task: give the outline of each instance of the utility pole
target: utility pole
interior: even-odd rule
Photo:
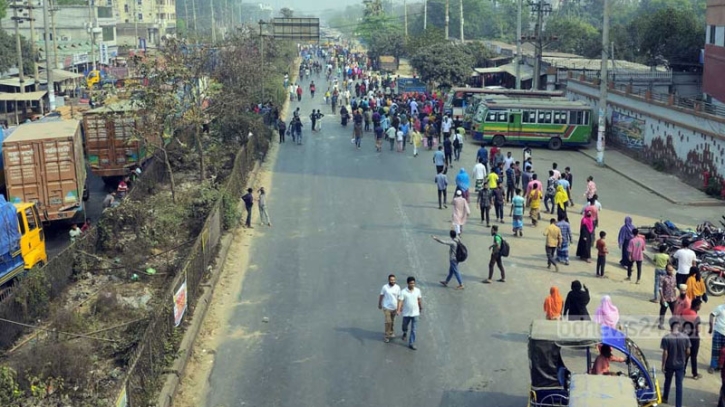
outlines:
[[[424,19],[423,24],[424,32],[427,28],[427,0],[424,0]]]
[[[44,37],[44,46],[46,65],[46,77],[48,85],[49,108],[50,112],[56,110],[53,76],[53,69],[56,69],[57,65],[52,67],[50,66],[49,51],[49,37],[50,33],[49,24],[49,4],[50,0],[44,0],[43,5]],[[53,35],[53,40],[55,39],[55,35]],[[56,53],[55,49],[53,53]]]
[[[259,25],[260,52],[261,56],[262,74],[262,80],[260,81],[261,89],[262,103],[264,103],[265,93],[265,79],[266,73],[264,65],[265,65],[264,52],[264,39],[262,29],[262,27],[267,23],[260,19],[258,23]]]
[[[185,35],[188,37],[190,25],[189,16],[188,0],[186,1],[184,1],[184,5],[185,9],[184,14],[184,18],[186,26],[186,31]]]
[[[546,0],[540,0],[536,3],[531,3],[532,11],[537,14],[537,21],[535,29],[535,59],[533,77],[533,84],[532,88],[536,90],[540,89],[540,84],[541,74],[540,76],[542,58],[544,43],[544,38],[542,37],[543,25],[543,17],[545,13],[547,14],[552,12],[552,5]]]
[[[403,0],[404,6],[404,18],[405,32],[405,36],[407,40],[408,34],[408,17],[407,0]]]
[[[463,4],[463,0],[460,0],[460,39],[463,44],[464,41],[464,23]]]
[[[449,36],[449,4],[450,0],[446,0],[445,7],[445,39],[448,40]]]
[[[197,24],[196,4],[195,0],[192,0],[192,7],[193,19],[194,31],[195,37],[198,37]]]
[[[602,48],[601,73],[600,76],[600,93],[598,117],[597,152],[597,164],[604,167],[605,140],[608,87],[608,57],[607,52],[609,44],[609,32],[610,0],[604,0],[603,3],[604,8],[603,15]]]
[[[216,44],[216,34],[215,30],[214,5],[214,1],[210,0],[211,18],[211,32],[212,44]]]
[[[96,32],[96,25],[97,21],[95,17],[95,9],[93,0],[88,0],[89,18],[89,31],[91,38],[91,53],[92,67],[93,71],[97,71],[96,56],[96,38],[95,40]]]
[[[517,39],[516,46],[517,44],[516,67],[516,89],[519,90],[521,89],[521,74],[522,52],[522,20],[521,22],[522,14],[522,7],[523,0],[518,0],[518,7],[517,30]]]
[[[37,59],[37,46],[35,40],[35,30],[33,14],[33,9],[34,7],[29,0],[28,7],[28,17],[30,29],[30,42],[31,47],[32,59],[34,63],[34,70],[33,74],[34,82],[33,88],[35,92],[39,90],[39,76]],[[46,59],[46,69],[49,62]]]
[[[43,7],[50,7],[50,16],[51,20],[50,22],[52,30],[53,55],[54,65],[53,69],[58,69],[59,65],[58,53],[57,36],[56,32],[55,15],[58,9],[54,3]],[[48,35],[46,32],[46,36]],[[52,1],[48,0],[46,1]],[[47,61],[47,55],[46,58]]]
[[[20,93],[23,94],[25,93],[24,76],[24,72],[21,42],[20,38],[19,29],[19,23],[21,19],[18,15],[18,10],[17,5],[13,5],[13,19],[15,24],[16,46],[16,51],[18,59],[17,65],[18,63],[19,77]],[[25,111],[22,112],[25,113]]]

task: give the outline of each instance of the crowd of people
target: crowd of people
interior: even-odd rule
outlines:
[[[496,267],[500,273],[499,282],[506,282],[504,260],[510,250],[503,231],[504,224],[511,222],[511,236],[521,238],[527,229],[543,234],[547,267],[557,272],[575,257],[590,267],[597,278],[607,278],[606,264],[610,249],[609,234],[600,227],[603,208],[593,176],[588,176],[576,190],[572,170],[568,165],[561,170],[557,163],[542,171],[535,170],[532,150],[524,146],[520,160],[497,146],[482,146],[476,151],[475,162],[470,173],[461,164],[452,185],[448,182],[448,171],[460,162],[465,139],[463,125],[445,114],[442,95],[434,93],[395,93],[395,78],[371,73],[366,56],[338,46],[330,49],[315,47],[303,48],[299,79],[307,78],[311,98],[325,75],[323,100],[319,103],[330,106],[330,114],[338,117],[340,125],[346,128],[352,121],[351,142],[359,150],[367,133],[373,137],[375,152],[382,153],[385,149],[402,155],[410,144],[415,158],[423,148],[432,152],[439,210],[447,209],[451,205],[451,229],[448,237],[431,236],[435,241],[448,247],[449,268],[447,278],[440,283],[446,288],[454,277],[459,291],[465,289],[458,266],[466,257],[462,236],[471,216],[471,202],[473,198],[480,213],[480,223],[490,228],[491,237],[488,277],[482,283],[491,284]],[[654,255],[655,279],[651,301],[659,306],[658,328],[670,331],[662,339],[665,403],[669,399],[671,383],[675,381],[675,405],[682,406],[682,386],[687,364],[691,366],[692,379],[700,379],[697,362],[700,339],[700,307],[708,300],[703,280],[689,249],[682,249],[670,259],[663,249]],[[406,289],[396,285],[396,276],[391,274],[380,293],[378,306],[385,314],[384,342],[389,342],[395,338],[394,326],[396,315],[403,315],[402,338],[411,349],[416,349],[416,327],[422,308],[422,295],[414,277],[408,277]],[[590,320],[622,330],[618,309],[609,295],[605,295],[591,318],[588,309],[591,298],[588,287],[575,279],[564,300],[558,287],[551,287],[543,303],[544,319]],[[636,269],[635,285],[641,282],[646,241],[627,216],[616,236],[617,247],[621,253],[619,264],[627,273],[627,280],[631,280]],[[709,329],[713,334],[709,373],[722,369],[725,357],[725,305],[720,305],[709,315]],[[286,134],[301,143],[302,113],[297,106],[289,125],[278,120],[279,142],[284,143]],[[610,362],[624,362],[607,346],[602,346],[591,370],[592,374],[610,374]],[[284,86],[289,89],[291,101],[302,101],[302,85],[293,82],[285,75]],[[309,113],[311,130],[318,131],[324,114],[317,108]],[[577,236],[569,219],[574,210],[581,216]],[[665,327],[665,317],[668,309],[672,317]],[[542,220],[547,226],[539,229],[538,225]],[[454,187],[453,194],[448,194],[449,185]]]

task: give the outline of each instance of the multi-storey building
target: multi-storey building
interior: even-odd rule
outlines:
[[[113,2],[118,20],[117,28],[119,45],[134,47],[154,47],[159,45],[162,38],[175,35],[176,29],[176,0],[100,0],[104,1]]]
[[[715,104],[725,105],[725,81],[723,78],[725,71],[725,0],[708,0],[706,14],[706,36],[704,56],[704,66],[703,89],[704,95],[707,100]]]

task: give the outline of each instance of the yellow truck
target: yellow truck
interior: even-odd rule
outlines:
[[[44,231],[37,207],[34,203],[23,203],[11,204],[6,201],[4,196],[0,194],[0,223],[5,232],[0,237],[0,286],[4,285],[31,268],[44,265],[48,262]]]

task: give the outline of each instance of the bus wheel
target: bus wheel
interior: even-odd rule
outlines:
[[[498,146],[496,147],[501,147],[503,146],[505,142],[505,138],[501,135],[497,135],[495,136],[494,136],[492,141],[493,145]]]
[[[549,149],[554,150],[558,150],[560,149],[562,145],[562,141],[560,138],[556,137],[555,138],[551,138],[548,144]]]

